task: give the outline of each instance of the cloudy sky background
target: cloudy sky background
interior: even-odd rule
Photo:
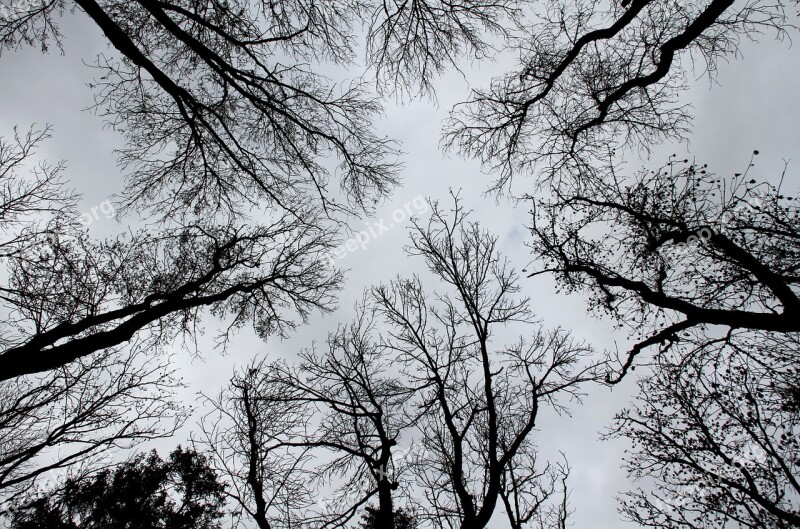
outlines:
[[[227,382],[234,367],[244,365],[257,354],[292,358],[298,350],[323,341],[328,332],[351,318],[353,305],[365,288],[401,275],[422,271],[423,263],[404,254],[408,222],[395,223],[391,214],[420,195],[448,201],[448,189],[460,189],[464,204],[485,227],[499,236],[499,248],[518,270],[530,262],[526,248],[528,207],[482,195],[490,180],[474,162],[444,156],[439,149],[440,124],[452,105],[467,98],[469,86],[485,86],[491,77],[512,66],[506,59],[475,64],[462,76],[454,72],[437,82],[438,102],[418,101],[402,106],[387,104],[386,116],[379,123],[380,131],[402,142],[404,157],[403,186],[376,211],[375,219],[353,222],[354,231],[380,218],[393,227],[365,247],[349,254],[339,262],[349,270],[346,286],[340,297],[340,310],[326,317],[316,316],[288,340],[272,339],[265,344],[248,330],[238,336],[226,357],[219,357],[210,346],[214,323],[207,319],[208,335],[200,341],[205,360],[194,359],[186,352],[179,352],[182,372],[190,386],[185,397],[193,400],[197,391],[215,395]],[[694,105],[694,128],[690,145],[659,146],[649,161],[628,159],[628,168],[659,167],[672,152],[708,164],[711,170],[723,176],[745,169],[753,149],[761,150],[752,176],[772,179],[780,175],[785,160],[792,160],[784,185],[786,193],[797,193],[800,182],[797,169],[800,162],[800,56],[797,49],[764,35],[760,44],[743,43],[741,58],[720,65],[715,87],[705,77],[694,83],[684,100]],[[32,47],[13,53],[5,52],[0,60],[0,135],[9,135],[15,124],[24,130],[33,123],[54,125],[54,137],[40,149],[41,159],[67,161],[66,176],[83,196],[80,212],[87,212],[123,188],[112,149],[120,144],[120,136],[103,127],[102,119],[84,110],[92,105],[92,92],[86,86],[95,73],[84,62],[91,63],[98,52],[108,49],[97,28],[79,13],[63,19],[64,56],[54,47],[47,55]],[[536,437],[544,457],[565,453],[572,469],[570,480],[574,527],[620,529],[631,526],[620,521],[613,496],[628,485],[625,473],[619,468],[624,443],[599,442],[598,434],[630,398],[636,382],[631,377],[613,391],[600,387],[592,388],[582,407],[573,407],[572,417],[543,416]],[[550,279],[541,277],[522,281],[523,293],[532,298],[532,307],[547,326],[562,326],[600,349],[628,346],[625,334],[613,334],[610,322],[591,318],[581,297],[556,294]],[[115,234],[127,226],[101,216],[89,226],[92,234],[99,237]],[[195,418],[173,439],[155,444],[164,452],[187,440]],[[499,511],[494,526],[503,526]]]

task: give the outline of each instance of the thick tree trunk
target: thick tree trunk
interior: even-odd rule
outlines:
[[[395,519],[392,495],[393,483],[388,480],[383,480],[378,483],[378,488],[379,504],[377,512],[375,514],[375,529],[395,529]]]

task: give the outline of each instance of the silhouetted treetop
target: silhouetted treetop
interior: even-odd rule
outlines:
[[[33,129],[26,135],[17,134],[14,140],[0,138],[0,230],[0,255],[7,270],[0,285],[0,306],[6,315],[0,326],[0,381],[53,369],[95,352],[113,348],[130,341],[147,343],[152,353],[178,335],[191,335],[204,312],[232,318],[220,337],[224,343],[231,332],[250,322],[261,336],[285,333],[298,323],[290,313],[304,320],[313,309],[329,310],[342,275],[331,268],[326,256],[335,240],[333,231],[324,227],[319,215],[302,220],[289,213],[274,216],[270,223],[218,224],[209,219],[158,229],[141,229],[100,241],[91,239],[85,229],[77,224],[73,194],[65,193],[60,165],[32,164],[35,151],[50,132]]]
[[[444,141],[449,148],[482,161],[495,177],[495,190],[506,189],[515,170],[541,168],[538,178],[579,180],[596,165],[606,165],[617,148],[649,149],[656,142],[683,138],[689,127],[690,110],[680,96],[689,84],[689,77],[704,74],[713,79],[719,62],[736,56],[742,39],[755,39],[766,33],[783,38],[796,28],[796,11],[787,7],[797,2],[760,0],[738,4],[732,0],[709,0],[694,2],[676,2],[669,0],[631,0],[607,2],[596,0],[552,0],[533,7],[538,20],[530,25],[518,47],[522,55],[515,69],[493,80],[488,88],[476,89],[469,100],[453,109]]]
[[[633,443],[625,464],[632,477],[653,484],[627,493],[622,503],[622,513],[641,526],[662,529],[692,529],[698,527],[785,528],[800,526],[800,416],[797,412],[796,399],[788,389],[800,387],[800,350],[796,334],[778,336],[758,331],[749,336],[721,342],[687,353],[664,355],[654,373],[640,381],[640,391],[635,402],[617,416],[608,436],[628,438]]]
[[[167,460],[162,460],[155,451],[148,454],[138,454],[130,460],[83,479],[68,479],[61,488],[15,511],[11,523],[13,529],[43,528],[64,529],[70,528],[91,529],[218,529],[224,526],[219,522],[224,513],[225,488],[203,455],[179,447],[172,452]]]
[[[783,189],[783,176],[777,183],[758,182],[748,174],[714,175],[704,165],[673,159],[667,166],[627,177],[612,171],[589,182],[582,193],[557,194],[534,203],[531,247],[540,264],[532,274],[553,273],[564,290],[586,292],[591,309],[612,315],[621,327],[627,327],[637,341],[623,365],[623,375],[639,352],[650,346],[665,349],[682,340],[706,340],[705,327],[718,325],[730,331],[755,330],[779,333],[800,332],[800,206],[796,197]]]
[[[377,79],[378,91],[405,94],[430,93],[432,79],[465,55],[481,56],[490,49],[488,35],[508,35],[510,21],[519,16],[512,0],[493,2],[474,0],[456,4],[434,0],[394,3],[354,0],[319,1],[313,0],[211,2],[143,0],[121,2],[110,0],[48,0],[18,5],[0,23],[0,49],[35,43],[62,42],[57,22],[67,9],[87,14],[118,54],[98,56],[95,82],[96,108],[126,140],[118,155],[127,175],[124,204],[167,218],[214,213],[234,214],[275,207],[303,217],[310,204],[332,214],[368,209],[397,185],[396,143],[375,133],[373,122],[383,108],[370,89],[370,79]],[[342,78],[342,71],[356,68],[359,54],[365,54],[371,69]],[[341,195],[330,184],[339,184]]]

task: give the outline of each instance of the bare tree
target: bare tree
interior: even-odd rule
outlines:
[[[85,357],[43,374],[18,377],[0,383],[0,493],[5,500],[13,502],[28,496],[44,476],[68,470],[77,476],[95,469],[95,460],[100,453],[116,448],[128,448],[145,440],[171,436],[186,419],[187,410],[173,400],[173,390],[181,385],[167,366],[169,358],[154,362],[151,351],[144,352],[141,347],[134,347],[123,353],[112,349]]]
[[[388,194],[397,181],[394,142],[375,134],[371,121],[382,109],[363,79],[333,81],[321,72],[344,66],[353,68],[358,51],[356,35],[367,25],[367,55],[381,87],[393,92],[430,91],[431,78],[467,54],[480,57],[490,49],[485,34],[507,34],[506,21],[517,17],[513,0],[494,2],[471,0],[457,4],[430,0],[396,3],[349,0],[323,3],[315,0],[206,2],[191,0],[118,2],[106,0],[39,0],[21,3],[0,21],[0,49],[12,49],[23,44],[62,45],[57,20],[68,10],[79,10],[96,24],[118,55],[101,55],[96,65],[100,74],[94,84],[97,108],[113,127],[125,133],[125,146],[119,153],[128,178],[124,203],[165,218],[205,215],[211,212],[245,214],[254,208],[274,207],[298,215],[307,214],[310,201],[330,214],[358,212]],[[340,198],[330,187],[331,178],[340,184],[345,196]],[[339,161],[334,170],[326,159],[331,155]]]
[[[325,526],[338,527],[351,520],[361,507],[374,510],[374,526],[380,529],[394,529],[396,508],[393,493],[400,484],[389,476],[393,453],[402,433],[414,423],[406,407],[415,392],[392,367],[393,359],[390,350],[380,344],[376,336],[374,314],[366,304],[359,304],[354,322],[340,328],[328,337],[327,347],[322,354],[310,349],[300,354],[300,364],[295,369],[283,363],[270,364],[268,383],[277,389],[278,397],[301,406],[311,406],[318,425],[303,441],[291,443],[302,447],[323,448],[329,453],[329,460],[318,469],[319,477],[328,481],[334,476],[344,479],[332,496],[347,499],[328,503],[332,512],[322,513],[326,519]],[[378,507],[373,508],[366,504],[376,495]]]
[[[29,492],[48,471],[92,471],[98,453],[113,447],[128,447],[139,441],[171,434],[185,418],[185,412],[171,400],[171,390],[178,384],[160,351],[178,336],[193,338],[206,310],[229,321],[219,338],[223,347],[231,332],[251,321],[260,335],[285,334],[297,324],[288,313],[295,312],[303,320],[314,307],[328,311],[341,278],[320,253],[329,251],[332,233],[286,214],[269,225],[252,225],[245,228],[197,224],[154,232],[141,231],[102,241],[93,241],[75,219],[74,196],[63,184],[60,164],[29,167],[37,147],[50,133],[48,129],[16,135],[14,140],[0,140],[0,227],[3,231],[0,256],[7,268],[0,286],[0,394],[0,488],[7,497]]]
[[[437,524],[466,529],[484,528],[504,497],[518,507],[506,513],[517,526],[531,519],[529,507],[545,509],[531,496],[539,487],[533,436],[540,409],[547,405],[558,411],[566,410],[566,400],[578,400],[582,383],[593,380],[593,365],[582,365],[592,351],[560,329],[548,331],[538,326],[528,307],[529,299],[518,296],[517,274],[496,251],[496,238],[469,221],[457,197],[450,216],[436,203],[427,225],[416,221],[408,254],[423,257],[433,275],[450,291],[430,293],[419,278],[399,279],[373,290],[377,305],[391,327],[384,342],[397,354],[418,393],[420,412],[419,427],[427,453],[415,467],[417,480],[425,494],[423,513]],[[522,337],[508,345],[501,345],[509,332],[519,332]],[[556,510],[567,507],[559,501]]]
[[[260,336],[285,332],[296,325],[288,315],[291,310],[305,318],[313,308],[328,309],[342,276],[329,269],[322,253],[332,247],[328,233],[284,217],[273,225],[246,229],[194,226],[153,234],[139,233],[96,244],[82,236],[49,237],[11,257],[11,276],[4,300],[9,314],[7,344],[0,356],[1,379],[52,369],[92,352],[125,343],[141,333],[154,345],[168,342],[183,332],[192,337],[205,308],[216,316],[231,316],[231,324],[221,338],[225,341],[229,332],[251,321]]]
[[[313,504],[313,482],[314,470],[310,466],[311,453],[308,449],[296,450],[286,444],[292,440],[303,440],[312,416],[308,409],[276,398],[271,386],[261,383],[267,372],[262,364],[255,363],[235,375],[230,385],[211,401],[214,409],[202,418],[200,425],[201,435],[193,441],[212,455],[212,464],[228,484],[227,494],[235,504],[234,513],[241,525],[245,517],[252,519],[260,529],[271,529],[295,526],[303,521],[303,512]]]
[[[493,41],[511,38],[522,15],[521,2],[514,0],[468,0],[457,3],[438,0],[413,0],[409,1],[376,2],[370,3],[371,11],[367,17],[370,21],[366,54],[378,80],[378,87],[388,92],[404,95],[435,95],[433,83],[437,75],[449,69],[460,69],[459,59],[466,57],[481,59],[492,53],[496,47]]]
[[[9,270],[0,287],[0,306],[5,318],[0,329],[0,380],[55,369],[81,357],[137,339],[147,340],[152,347],[166,343],[180,333],[192,336],[205,308],[217,316],[230,316],[230,326],[225,334],[251,321],[259,334],[285,333],[296,324],[288,313],[298,313],[303,320],[314,308],[329,309],[342,276],[330,268],[324,254],[331,250],[334,238],[332,232],[285,214],[264,225],[251,223],[247,228],[206,222],[149,232],[143,230],[102,241],[92,241],[75,220],[73,195],[63,193],[60,166],[41,165],[25,172],[38,143],[48,135],[46,130],[18,136],[16,142],[0,141],[0,183],[2,187],[0,227],[4,228],[0,256]]]
[[[674,2],[667,0],[627,0],[607,2],[596,0],[552,0],[534,8],[535,21],[518,46],[522,56],[515,70],[493,80],[488,88],[474,91],[470,99],[453,110],[444,141],[450,148],[481,160],[498,177],[494,184],[497,191],[506,187],[515,171],[539,167],[543,178],[566,178],[579,185],[584,173],[607,166],[617,148],[647,149],[656,142],[684,137],[692,115],[679,96],[688,85],[688,76],[706,75],[713,81],[718,62],[736,56],[742,39],[756,39],[768,32],[782,39],[797,27],[793,0],[761,0],[739,3],[729,0],[707,0],[696,2]]]
[[[673,158],[668,165],[652,172],[643,171],[629,179],[612,171],[602,180],[593,180],[593,190],[576,194],[568,193],[537,201],[534,212],[531,248],[540,265],[531,275],[553,273],[564,290],[586,292],[593,311],[612,315],[621,327],[629,328],[636,342],[624,360],[616,381],[627,372],[640,352],[649,348],[663,351],[682,341],[699,342],[715,337],[714,325],[737,332],[755,330],[778,334],[800,331],[799,269],[800,214],[796,199],[782,190],[782,183],[757,182],[747,171],[732,176],[714,175],[703,165]]]
[[[63,161],[53,165],[43,161],[31,167],[31,159],[42,142],[51,137],[51,128],[48,126],[41,129],[32,128],[23,134],[14,128],[13,139],[0,137],[0,225],[3,231],[3,239],[0,243],[0,258],[9,258],[41,236],[57,232],[60,226],[69,225],[69,219],[78,198],[75,192],[68,188],[62,174],[64,167]],[[27,174],[21,175],[24,170]]]
[[[715,345],[669,355],[660,362],[656,371],[640,381],[640,393],[636,403],[618,416],[608,435],[629,438],[634,445],[626,463],[631,475],[649,485],[626,495],[621,509],[627,517],[645,527],[664,528],[733,527],[766,529],[800,527],[800,397],[799,344],[796,334],[777,336],[759,332],[736,339],[721,339]]]
[[[374,527],[390,529],[396,526],[397,496],[412,503],[415,519],[464,528],[483,527],[503,503],[513,525],[564,526],[567,516],[566,464],[540,467],[532,437],[541,407],[548,406],[560,412],[580,396],[580,385],[595,379],[594,366],[583,360],[593,352],[561,330],[542,330],[528,309],[528,300],[517,296],[516,273],[496,254],[496,239],[468,221],[458,199],[451,219],[436,205],[429,225],[417,224],[407,253],[423,257],[436,277],[454,289],[455,296],[427,291],[418,277],[373,288],[358,309],[356,319],[329,336],[324,353],[306,350],[296,365],[285,362],[257,363],[214,403],[223,420],[205,423],[205,442],[215,454],[221,469],[247,493],[236,497],[251,514],[265,513],[272,504],[277,510],[284,483],[325,484],[334,489],[334,510],[317,515],[306,500],[286,505],[296,513],[276,512],[274,518],[325,527],[345,525],[364,506]],[[395,448],[401,436],[409,438],[419,435],[426,451],[422,457],[401,459]],[[524,336],[506,346],[495,343],[512,324]],[[422,488],[425,499],[415,501],[413,491]],[[368,501],[377,494],[378,508],[369,508]],[[283,476],[278,484],[264,480],[275,475]],[[290,494],[296,502],[311,492]],[[316,468],[312,473],[306,463],[312,459]],[[279,463],[287,456],[292,464]]]
[[[336,64],[349,63],[353,52],[353,25],[360,5],[356,2],[322,2],[299,0],[279,4],[264,2],[205,3],[188,0],[169,2],[146,0],[131,2],[46,0],[2,22],[0,46],[8,48],[23,42],[43,42],[50,38],[61,44],[56,22],[65,9],[78,9],[90,18],[120,55],[113,57],[101,56],[96,66],[101,74],[94,85],[98,110],[125,135],[125,146],[120,153],[122,165],[128,169],[127,204],[147,207],[160,218],[212,212],[246,212],[253,207],[276,207],[298,214],[304,213],[307,202],[316,196],[317,204],[334,210],[349,209],[328,193],[329,170],[321,158],[328,153],[338,157],[337,179],[357,206],[364,206],[368,198],[384,196],[395,183],[392,143],[374,134],[370,120],[381,108],[359,82],[334,84],[308,62],[317,58]]]
[[[243,406],[244,415],[229,410],[223,419],[238,426],[222,435],[213,430],[217,427],[206,421],[204,442],[220,457],[228,449],[248,438],[257,440],[247,445],[247,449],[264,463],[254,479],[240,471],[246,460],[241,454],[236,462],[221,459],[220,468],[242,488],[247,487],[248,493],[239,495],[237,500],[258,521],[262,516],[257,506],[264,505],[263,511],[268,510],[276,495],[283,497],[272,477],[282,466],[269,456],[275,453],[292,453],[297,460],[313,456],[316,466],[313,472],[299,471],[279,484],[284,487],[304,475],[308,484],[318,486],[317,494],[322,494],[323,486],[329,484],[331,500],[319,509],[293,503],[294,513],[282,512],[280,517],[321,527],[340,527],[348,522],[377,495],[378,507],[375,511],[375,528],[394,529],[395,508],[392,494],[399,484],[388,479],[393,449],[408,421],[405,405],[413,391],[388,372],[391,360],[372,334],[374,323],[365,306],[360,304],[357,318],[350,325],[341,327],[328,337],[326,349],[322,354],[313,349],[301,352],[299,364],[294,366],[282,361],[252,364],[244,381],[233,381],[234,393],[221,396],[215,403],[216,408]],[[300,429],[301,420],[294,422],[296,429],[286,429],[282,418],[284,413],[301,414],[308,422]],[[242,420],[250,416],[246,428]],[[259,433],[255,436],[246,433],[253,430]]]
[[[503,476],[500,494],[511,529],[520,529],[531,527],[538,529],[568,529],[567,521],[571,512],[569,508],[569,494],[567,483],[570,469],[565,456],[564,461],[555,464],[547,463],[543,469],[538,469],[535,451],[523,450],[516,461],[512,462]],[[550,501],[556,494],[560,495],[558,501]]]
[[[0,310],[4,316],[0,331],[0,492],[5,500],[18,500],[60,472],[80,474],[94,470],[100,454],[112,448],[126,448],[145,440],[171,435],[185,420],[186,411],[171,399],[173,390],[180,385],[158,347],[168,333],[152,324],[165,322],[165,314],[157,307],[158,291],[144,292],[155,280],[157,258],[165,262],[168,256],[159,254],[152,239],[140,234],[127,241],[91,242],[78,223],[74,208],[77,196],[66,187],[62,175],[63,164],[30,163],[40,143],[50,136],[49,128],[14,134],[14,139],[0,139],[0,257],[8,267],[0,285]],[[152,333],[136,334],[149,325]],[[165,275],[160,287],[170,285]],[[142,303],[130,302],[138,296]]]

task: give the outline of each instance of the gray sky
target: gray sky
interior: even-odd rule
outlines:
[[[249,329],[238,336],[226,357],[218,358],[207,339],[200,338],[206,360],[192,360],[187,353],[180,353],[184,375],[191,386],[187,398],[199,390],[213,395],[228,381],[234,365],[242,365],[258,354],[292,357],[298,350],[324,340],[329,331],[352,316],[352,306],[365,287],[423,269],[420,260],[405,257],[401,247],[407,242],[407,222],[393,223],[392,212],[421,195],[447,200],[448,188],[462,189],[461,196],[480,222],[499,236],[501,250],[517,268],[524,268],[529,259],[525,246],[528,208],[482,196],[490,180],[475,163],[444,157],[438,149],[441,122],[452,104],[466,99],[469,83],[484,87],[491,77],[510,66],[502,61],[478,65],[464,77],[451,73],[437,83],[438,105],[423,100],[401,107],[389,104],[379,130],[401,141],[405,156],[404,184],[374,217],[396,225],[361,249],[347,255],[340,263],[350,270],[338,312],[325,318],[316,316],[288,340],[259,341]],[[691,145],[661,146],[654,151],[650,167],[660,166],[672,152],[692,155],[723,176],[745,168],[753,148],[761,151],[753,177],[768,178],[779,176],[784,159],[800,159],[800,57],[797,49],[765,37],[760,45],[743,44],[741,59],[719,65],[718,85],[710,88],[706,78],[696,82],[685,98],[694,105],[695,118]],[[82,110],[92,105],[92,93],[85,85],[94,74],[82,61],[91,63],[97,52],[106,49],[97,29],[79,14],[64,20],[65,56],[54,49],[46,56],[31,47],[16,53],[5,53],[0,61],[0,135],[8,135],[15,124],[24,130],[33,122],[54,124],[54,137],[41,152],[43,159],[67,159],[66,175],[84,197],[80,207],[87,212],[123,187],[112,151],[121,139],[103,126],[99,117]],[[613,390],[594,387],[581,407],[573,407],[572,418],[544,416],[536,435],[543,454],[566,453],[572,469],[570,480],[574,527],[619,529],[632,526],[619,521],[614,495],[626,487],[627,479],[620,467],[623,443],[598,442],[598,434],[630,397],[635,381],[631,378]],[[591,319],[581,298],[555,294],[549,278],[526,279],[522,285],[535,310],[548,326],[563,326],[598,348],[627,347],[626,336],[612,333],[610,322]],[[118,232],[121,227],[102,216],[89,228],[96,237]],[[797,161],[790,166],[785,183],[788,192],[798,192]],[[171,440],[157,444],[165,450],[187,440],[187,428]],[[503,526],[500,512],[494,525]],[[629,167],[638,168],[642,163],[631,161]],[[208,320],[209,338],[214,326]]]

